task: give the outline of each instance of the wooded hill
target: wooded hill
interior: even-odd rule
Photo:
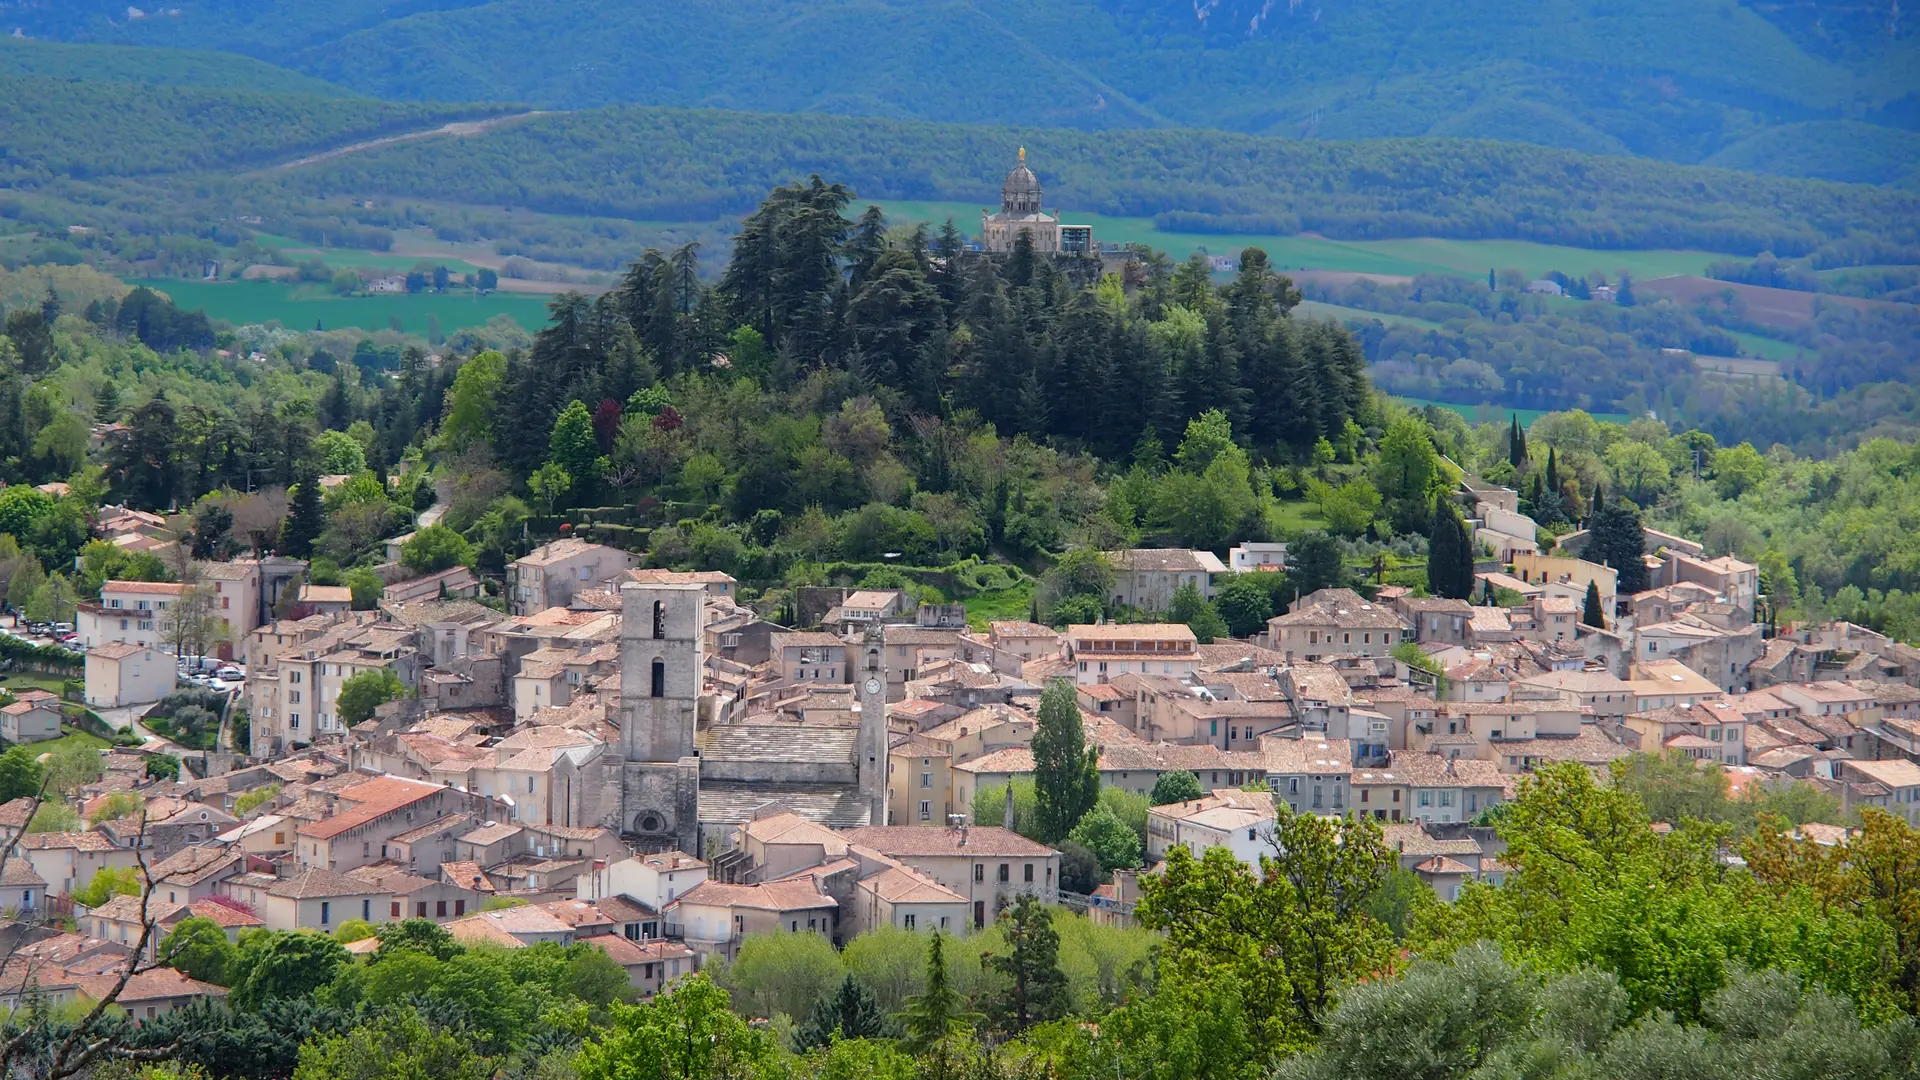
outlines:
[[[1723,152],[1763,172],[1859,178],[1858,153],[1832,157],[1775,141],[1766,155],[1739,149],[1784,123],[1820,125],[1814,145],[1868,151],[1888,128],[1914,128],[1912,71],[1920,66],[1911,31],[1888,13],[1823,3],[1763,7],[1720,0],[1625,0],[1600,6],[1497,0],[1472,5],[1393,0],[1290,6],[1243,0],[1195,5],[1185,0],[822,0],[804,5],[762,0],[718,4],[604,3],[593,0],[343,0],[320,7],[300,0],[177,0],[163,13],[128,19],[122,0],[76,0],[9,13],[31,36],[230,50],[279,62],[371,95],[389,98],[526,100],[561,109],[626,103],[1102,129],[1187,126],[1277,135],[1353,138],[1465,135],[1697,163]],[[1910,159],[1866,178],[1889,181],[1914,169]]]
[[[1180,228],[1191,231],[1314,233],[1354,239],[1418,236],[1524,239],[1588,247],[1696,248],[1745,253],[1801,254],[1857,231],[1905,244],[1920,239],[1920,195],[1864,186],[1760,177],[1751,174],[1494,142],[1445,140],[1297,141],[1198,131],[1088,132],[629,107],[545,116],[469,139],[422,141],[350,156],[287,177],[289,187],[311,195],[436,197],[455,176],[460,202],[516,205],[544,212],[648,220],[705,220],[743,213],[770,187],[816,173],[841,178],[864,199],[946,199],[993,203],[1016,146],[1025,145],[1055,207],[1138,217],[1178,211]]]

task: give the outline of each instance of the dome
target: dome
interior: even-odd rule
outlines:
[[[1021,147],[1018,163],[1007,175],[1002,188],[1002,208],[1004,212],[1016,214],[1031,214],[1040,212],[1042,197],[1042,188],[1036,176],[1025,164],[1025,150]]]

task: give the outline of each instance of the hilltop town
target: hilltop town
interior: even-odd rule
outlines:
[[[1361,817],[1377,822],[1398,863],[1445,900],[1508,872],[1495,822],[1526,776],[1559,762],[1595,772],[1636,754],[1671,755],[1724,774],[1733,791],[1803,786],[1832,797],[1847,814],[1874,807],[1914,823],[1920,812],[1920,651],[1845,621],[1779,631],[1755,621],[1758,568],[1676,536],[1644,531],[1646,589],[1621,593],[1616,569],[1582,559],[1586,534],[1569,534],[1543,555],[1510,490],[1470,481],[1456,495],[1498,566],[1476,572],[1476,602],[1419,595],[1405,586],[1322,589],[1299,596],[1251,637],[1200,641],[1184,622],[969,623],[962,605],[919,602],[900,588],[803,588],[792,627],[743,606],[728,573],[650,570],[624,550],[573,538],[548,542],[508,566],[504,611],[480,603],[465,569],[390,584],[372,611],[314,585],[278,604],[304,564],[274,557],[202,565],[231,645],[228,716],[246,716],[245,735],[195,752],[161,738],[110,750],[71,794],[91,826],[27,832],[43,794],[0,805],[9,851],[3,882],[20,949],[6,993],[86,1001],[116,958],[147,950],[118,1005],[150,1017],[226,990],[152,964],[161,938],[187,918],[209,919],[226,931],[318,931],[427,919],[462,943],[510,948],[579,941],[605,952],[643,995],[737,952],[752,934],[807,932],[840,944],[881,927],[972,933],[999,920],[1025,895],[1128,926],[1142,885],[1176,848],[1195,858],[1217,847],[1257,870],[1281,816]],[[1096,752],[1099,786],[1154,799],[1135,858],[1089,876],[1022,832],[1010,793],[1033,778],[1049,687]],[[133,715],[185,684],[166,636],[185,586],[110,580],[78,614],[88,704]],[[1162,548],[1107,551],[1115,610],[1163,612],[1184,589],[1210,600],[1237,575],[1285,569],[1287,545],[1247,543],[1222,560],[1206,550]],[[148,888],[82,903],[75,895],[103,871],[137,871]],[[58,704],[45,694],[6,707],[11,741]],[[350,689],[373,678],[397,689],[370,706]],[[153,522],[125,513],[107,526],[141,538]],[[1847,828],[1807,824],[1823,844],[1847,844]]]

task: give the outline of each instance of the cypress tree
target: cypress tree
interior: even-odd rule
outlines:
[[[1444,496],[1435,499],[1429,537],[1428,572],[1428,589],[1434,596],[1466,600],[1471,598],[1474,579],[1474,562],[1471,540],[1458,513]]]
[[[1510,464],[1517,470],[1522,469],[1526,462],[1526,456],[1525,435],[1517,420],[1517,413],[1514,413],[1510,422],[1509,455]]]
[[[1595,580],[1590,580],[1587,591],[1583,612],[1582,623],[1587,626],[1604,629],[1606,625],[1601,596]]]
[[[305,557],[311,552],[313,544],[324,530],[326,523],[317,469],[310,463],[301,463],[292,495],[289,512],[281,542],[283,553],[296,557]]]
[[[1557,453],[1555,448],[1550,447],[1545,476],[1545,488],[1557,495],[1562,492],[1557,467]]]
[[[1630,595],[1646,590],[1648,583],[1648,574],[1643,560],[1645,538],[1638,510],[1624,501],[1613,501],[1595,510],[1592,516],[1591,533],[1588,543],[1591,560],[1611,567],[1618,572],[1617,588],[1620,593]]]

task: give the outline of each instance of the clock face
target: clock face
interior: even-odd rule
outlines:
[[[876,678],[869,678],[866,683],[866,691],[870,694],[879,693],[881,686],[880,681]]]

